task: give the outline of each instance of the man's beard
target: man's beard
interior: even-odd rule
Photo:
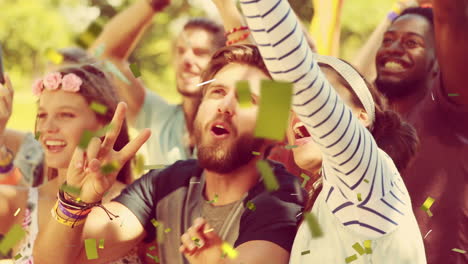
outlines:
[[[249,163],[254,158],[253,151],[257,151],[264,145],[266,141],[265,139],[255,138],[251,135],[243,135],[239,138],[230,146],[224,142],[212,143],[211,144],[203,142],[202,131],[201,127],[196,124],[194,129],[194,133],[197,150],[197,158],[199,163],[202,168],[218,173],[222,173],[222,174],[231,172]]]
[[[411,80],[402,80],[397,82],[385,81],[380,80],[378,76],[375,82],[378,90],[387,98],[391,101],[396,101],[407,97],[417,92],[420,87],[422,80],[413,79]]]

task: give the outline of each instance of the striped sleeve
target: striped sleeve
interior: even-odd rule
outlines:
[[[357,232],[370,237],[378,237],[392,231],[409,211],[410,202],[406,188],[393,162],[387,154],[379,149],[371,134],[354,116],[352,112],[340,99],[338,95],[328,82],[315,61],[300,26],[299,21],[286,0],[243,0],[241,6],[245,17],[265,63],[274,80],[280,80],[294,83],[293,109],[305,125],[323,154],[324,189],[327,205],[341,223]]]

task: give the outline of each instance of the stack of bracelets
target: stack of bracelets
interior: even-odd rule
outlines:
[[[239,42],[245,40],[249,36],[250,32],[248,27],[244,26],[240,26],[232,29],[226,32],[225,33],[225,37],[227,37],[232,34],[239,31],[247,31],[247,33],[245,33],[240,37],[237,39],[226,41],[226,46],[228,46]]]
[[[101,201],[94,203],[86,203],[80,200],[79,198],[75,198],[69,195],[62,190],[59,190],[57,202],[51,211],[53,218],[60,223],[69,227],[74,228],[75,226],[79,226],[85,223],[86,218],[91,211],[93,207],[99,207],[103,209],[107,214],[111,220],[113,220],[112,216],[116,218],[120,216],[115,215],[110,212],[103,206],[102,207]],[[60,216],[57,210],[60,210],[61,214],[67,216],[65,217]]]
[[[13,154],[6,146],[2,145],[0,148],[0,158],[1,156],[0,163],[0,174],[5,174],[11,172],[14,166],[13,165],[14,156]]]

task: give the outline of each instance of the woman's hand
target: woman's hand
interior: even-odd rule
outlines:
[[[86,153],[78,145],[67,170],[67,185],[73,187],[81,189],[79,197],[84,203],[92,203],[100,201],[105,193],[109,190],[115,181],[118,173],[123,166],[138,150],[147,140],[151,134],[149,129],[143,130],[139,135],[118,152],[113,149],[114,144],[120,132],[124,120],[127,107],[125,103],[119,103],[112,120],[109,130],[105,136],[104,141],[96,137],[92,138],[87,147]],[[113,168],[107,173],[102,171],[103,166]]]
[[[5,82],[6,80],[5,85],[0,84],[0,138],[2,137],[6,127],[6,125],[12,113],[12,108],[14,92],[11,82],[7,74],[4,74]],[[2,143],[1,140],[0,143]]]

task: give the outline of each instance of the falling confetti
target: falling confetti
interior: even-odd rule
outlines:
[[[457,248],[453,248],[452,251],[457,252],[462,254],[466,254],[466,252],[467,251],[463,250]]]
[[[144,165],[143,168],[145,170],[162,169],[166,167],[168,166],[166,165],[159,164],[157,165]]]
[[[310,179],[310,177],[304,173],[303,174],[302,172],[300,176],[304,179],[301,186],[303,188],[305,187],[307,183]]]
[[[448,96],[451,97],[459,96],[459,94],[455,93],[449,93]]]
[[[159,263],[160,261],[158,257],[156,256],[150,255],[152,254],[147,253],[147,256],[154,260],[156,263]]]
[[[234,249],[229,243],[225,242],[222,245],[222,249],[223,253],[227,255],[228,258],[233,259],[237,258],[238,254],[237,250]]]
[[[259,170],[263,179],[265,186],[265,188],[269,191],[274,191],[279,189],[279,184],[270,166],[267,161],[263,160],[259,160],[257,163],[257,167]]]
[[[256,210],[256,207],[254,203],[250,201],[248,201],[246,205],[249,210],[254,211]]]
[[[164,233],[168,233],[173,230],[170,228],[166,228],[164,231]]]
[[[48,59],[55,64],[60,64],[62,63],[64,58],[62,54],[61,54],[56,50],[52,48],[50,48],[46,50],[45,54]]]
[[[109,174],[114,172],[118,170],[119,168],[118,162],[116,161],[114,161],[103,165],[101,168],[101,173],[105,174]]]
[[[358,201],[362,201],[361,193],[358,193],[357,196]]]
[[[364,248],[357,242],[352,246],[360,255],[363,255],[365,252]]]
[[[310,250],[305,251],[301,252],[301,256],[302,255],[310,254]]]
[[[363,244],[364,244],[365,252],[367,254],[372,254],[371,244],[371,240],[365,240]]]
[[[19,224],[14,224],[10,230],[8,231],[0,242],[0,252],[4,255],[6,255],[10,249],[14,247],[18,242],[22,240],[26,233]]]
[[[249,82],[244,80],[242,81],[238,81],[236,84],[237,93],[239,105],[241,108],[245,108],[250,107],[253,105],[252,102]]]
[[[81,188],[71,186],[64,183],[64,184],[61,185],[60,190],[61,190],[69,194],[73,194],[79,196],[81,192]]]
[[[295,145],[287,145],[283,148],[287,149],[291,149],[296,148],[299,146]]]
[[[105,105],[98,103],[94,101],[90,104],[90,108],[94,111],[98,113],[103,115],[106,114],[107,110],[107,107]]]
[[[104,53],[105,49],[105,45],[106,44],[102,43],[95,49],[94,57],[97,58],[98,58]]]
[[[15,218],[17,216],[21,209],[22,208],[18,208],[14,214]]]
[[[100,249],[104,249],[104,239],[100,239],[99,246]]]
[[[260,155],[260,152],[252,151],[252,154],[258,156]]]
[[[213,80],[206,81],[202,83],[195,85],[198,87],[199,87],[212,82],[216,80],[217,79],[211,79]]]
[[[354,255],[347,257],[345,260],[346,263],[349,263],[353,261],[357,260],[357,256],[355,253]]]
[[[311,233],[312,237],[317,238],[322,236],[323,234],[323,233],[319,224],[315,216],[311,213],[306,212],[305,214],[304,212],[304,217],[307,223]]]
[[[135,78],[137,78],[141,76],[141,73],[139,68],[137,64],[135,63],[133,63],[129,65],[129,67]]]
[[[14,258],[14,260],[17,260],[21,258],[22,257],[21,253],[18,253]]]
[[[432,217],[432,211],[431,213],[430,208],[434,202],[435,201],[434,198],[430,197],[427,197],[427,198],[421,207],[422,210],[426,211],[426,213],[430,216],[428,217]]]
[[[199,238],[193,237],[192,240],[194,243],[196,247],[200,248],[201,247],[200,240]]]
[[[85,243],[85,247],[86,255],[88,260],[97,259],[98,259],[98,254],[96,246],[96,239],[87,239],[83,242]]]
[[[212,204],[217,202],[218,200],[218,196],[219,195],[215,194],[213,199],[210,201],[207,202],[210,203]]]
[[[258,108],[257,120],[254,135],[259,138],[266,138],[280,141],[284,139],[285,134],[288,124],[290,110],[292,99],[292,84],[287,82],[277,82],[269,80],[261,80],[261,90],[260,94],[261,99]]]

